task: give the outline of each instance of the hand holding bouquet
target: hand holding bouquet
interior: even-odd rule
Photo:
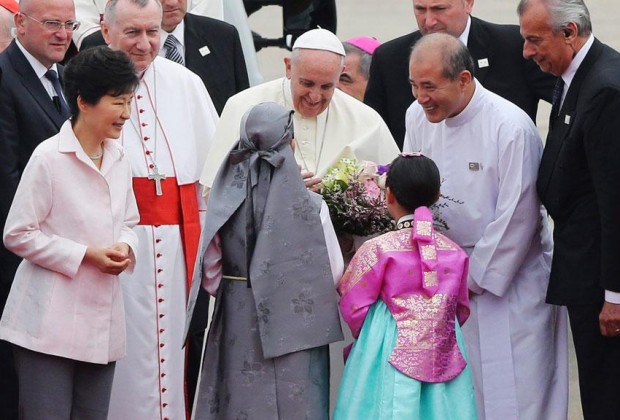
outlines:
[[[355,159],[344,158],[331,168],[323,178],[321,193],[329,209],[332,222],[337,234],[346,233],[359,236],[366,236],[384,233],[393,229],[394,223],[388,213],[385,200],[385,178],[388,166],[383,166],[367,161],[359,162]]]

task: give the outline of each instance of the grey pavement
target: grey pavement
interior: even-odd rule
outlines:
[[[411,0],[337,0],[338,16],[338,37],[343,40],[356,36],[373,36],[382,41],[387,41],[416,29]],[[620,51],[620,29],[617,24],[620,13],[620,3],[616,0],[585,0],[592,17],[594,35],[603,42]],[[519,24],[516,12],[518,0],[476,0],[474,6],[472,15],[492,22]],[[282,19],[280,7],[270,6],[262,9],[250,17],[250,27],[263,36],[275,38],[282,36]],[[285,50],[274,48],[266,48],[258,53],[259,66],[265,81],[272,80],[284,75],[284,65],[283,60],[288,54]],[[569,420],[583,420],[579,398],[576,363],[571,341],[569,345],[570,360]],[[547,121],[550,108],[549,104],[542,104],[537,124],[544,139],[547,129]]]

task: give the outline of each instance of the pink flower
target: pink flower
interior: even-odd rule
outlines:
[[[369,161],[364,161],[362,162],[361,163],[362,169],[360,174],[358,178],[361,181],[365,181],[370,179],[374,179],[377,175],[377,169],[378,171],[377,165],[376,163]]]
[[[366,180],[364,181],[364,185],[366,192],[366,193],[370,198],[374,199],[378,199],[381,195],[381,191],[379,187],[374,180]]]

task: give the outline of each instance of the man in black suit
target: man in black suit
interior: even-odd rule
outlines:
[[[187,13],[187,0],[161,0],[163,10],[162,25],[162,38],[161,47],[167,58],[171,58],[166,46],[166,40],[171,33],[175,38],[175,45],[182,61],[178,61],[198,75],[204,83],[219,115],[229,97],[249,87],[248,75],[238,33],[235,27],[219,20]],[[105,45],[101,32],[97,31],[84,39],[81,45],[81,49],[99,45]]]
[[[73,0],[22,0],[19,6],[20,12],[14,17],[17,37],[0,56],[0,70],[2,74],[2,82],[0,86],[0,195],[0,228],[3,229],[7,214],[23,170],[35,147],[42,141],[56,134],[68,116],[68,109],[60,89],[59,81],[53,82],[46,75],[51,69],[62,81],[62,66],[56,64],[63,59],[70,43],[75,21]],[[11,349],[7,342],[0,341],[0,412],[2,418],[17,418],[17,381],[14,372]],[[20,259],[0,245],[0,313],[4,308],[12,281]]]
[[[179,50],[186,66],[201,77],[219,115],[229,97],[249,87],[247,71],[237,30],[234,26],[216,19],[186,13],[187,5],[187,0],[162,0],[163,13],[162,22],[162,28],[167,38],[162,40],[162,48],[166,49],[165,44],[167,39],[171,34],[175,37],[177,44],[182,41]]]
[[[370,76],[365,96],[364,102],[372,107],[383,117],[400,149],[402,149],[405,132],[405,112],[414,100],[409,82],[409,56],[412,47],[423,35],[436,32],[444,32],[459,38],[468,48],[474,60],[476,78],[484,87],[514,103],[522,109],[535,121],[539,99],[550,102],[555,78],[541,72],[534,63],[524,60],[521,53],[523,42],[517,25],[497,25],[469,16],[475,0],[413,0],[414,12],[419,30],[387,42],[375,50],[370,70]]]
[[[620,244],[620,163],[620,54],[593,37],[588,9],[582,0],[521,0],[517,11],[524,40],[523,57],[534,60],[542,70],[559,77],[550,120],[550,130],[540,166],[537,188],[541,200],[554,220],[554,255],[547,297],[549,303],[567,306],[576,350],[582,406],[585,420],[618,418],[620,411],[619,385],[620,371]]]

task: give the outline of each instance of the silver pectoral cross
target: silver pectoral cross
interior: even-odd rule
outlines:
[[[160,174],[156,165],[154,165],[152,169],[152,173],[148,175],[147,179],[156,181],[155,182],[156,196],[162,196],[163,194],[161,185],[161,181],[165,179],[167,179],[166,178],[165,174]]]

